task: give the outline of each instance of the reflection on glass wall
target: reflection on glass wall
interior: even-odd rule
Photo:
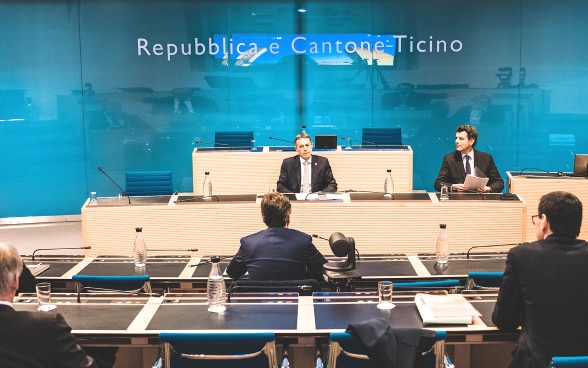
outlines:
[[[582,48],[585,23],[581,17],[588,4],[580,0],[558,3],[546,0],[502,0],[487,2],[422,0],[314,1],[242,1],[156,0],[0,1],[3,54],[11,56],[0,59],[0,145],[3,151],[0,173],[0,217],[78,214],[90,190],[101,196],[116,196],[125,186],[125,171],[172,170],[175,191],[192,192],[192,149],[214,146],[216,132],[252,132],[255,146],[288,146],[303,125],[309,134],[335,134],[339,144],[357,149],[374,144],[363,136],[363,128],[400,128],[402,143],[412,146],[414,154],[414,189],[431,191],[444,154],[453,151],[456,125],[475,124],[480,134],[476,148],[492,154],[504,178],[507,171],[530,170],[572,172],[574,155],[587,147],[588,100],[585,90],[587,50]]]

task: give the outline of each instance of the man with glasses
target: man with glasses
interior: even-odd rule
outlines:
[[[295,147],[298,155],[284,159],[281,166],[279,178],[277,182],[277,191],[281,193],[303,193],[326,192],[337,192],[337,184],[332,172],[331,167],[327,158],[312,154],[312,141],[309,135],[305,133],[300,133],[295,138]]]
[[[500,329],[515,331],[520,325],[521,329],[517,346],[509,367],[546,368],[552,356],[588,354],[586,335],[588,331],[588,242],[577,239],[580,232],[582,217],[582,204],[576,196],[570,193],[559,191],[546,194],[540,200],[538,207],[538,214],[531,217],[536,231],[537,241],[516,246],[509,251],[502,283],[492,317],[493,323]]]
[[[450,185],[452,191],[469,191],[473,190],[464,184],[467,174],[475,175],[475,170],[480,171],[489,179],[487,185],[478,189],[478,192],[484,193],[491,192],[497,193],[502,192],[504,186],[504,182],[494,162],[493,158],[490,154],[480,151],[474,149],[477,142],[478,133],[476,129],[473,125],[462,125],[457,127],[455,143],[456,150],[445,155],[437,178],[434,184],[435,189],[439,192],[443,185]]]

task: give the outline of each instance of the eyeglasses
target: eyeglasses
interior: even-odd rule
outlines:
[[[538,215],[533,215],[531,216],[531,220],[534,226],[536,224],[535,219],[536,218],[541,219],[542,215],[543,214],[536,214]]]

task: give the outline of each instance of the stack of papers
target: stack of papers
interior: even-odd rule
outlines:
[[[415,302],[423,321],[423,325],[434,324],[464,324],[468,325],[473,323],[474,316],[481,316],[481,313],[476,310],[462,295],[458,294],[437,295],[429,294],[417,294],[415,297]]]

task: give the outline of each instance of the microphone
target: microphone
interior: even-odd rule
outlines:
[[[98,170],[108,178],[120,191],[120,193],[123,197],[127,195],[126,194],[123,188],[115,181],[99,166],[98,165]],[[129,196],[128,199],[128,203],[131,204],[131,200]]]
[[[210,142],[203,142],[199,140],[196,140],[192,143],[195,144],[206,144],[216,146],[229,146],[229,145],[224,143]]]
[[[341,137],[342,140],[347,140],[351,142],[357,142],[363,144],[369,145],[373,145],[378,146],[376,143],[367,141],[360,140],[356,140],[351,138],[345,137]]]
[[[59,250],[65,250],[84,249],[91,249],[91,246],[84,246],[80,247],[73,247],[53,248],[40,248],[33,251],[31,260],[34,261],[36,252],[40,251]]]
[[[197,252],[198,250],[197,248],[181,249],[166,248],[162,248],[158,249],[148,248],[147,251],[163,252],[170,251],[182,251],[193,252]]]
[[[471,250],[477,248],[498,247],[496,246],[515,246],[521,244],[519,243],[503,243],[505,244],[500,244],[482,245],[474,246],[470,247],[466,253],[466,259],[469,259],[470,253]]]
[[[268,139],[273,140],[275,140],[284,142],[293,144],[296,142],[291,141],[278,138],[270,136],[269,135]]]

